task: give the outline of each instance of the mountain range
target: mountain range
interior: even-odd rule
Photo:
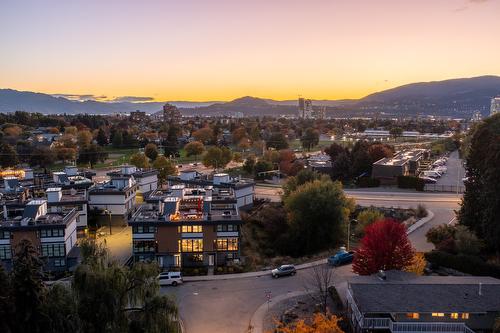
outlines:
[[[312,100],[314,107],[325,107],[327,115],[340,117],[349,116],[392,115],[428,115],[462,117],[470,117],[474,112],[479,111],[484,115],[488,114],[491,98],[500,95],[500,76],[481,76],[477,77],[446,80],[442,81],[414,83],[371,94],[361,99],[335,100]],[[65,113],[70,114],[85,113],[96,114],[127,113],[132,111],[139,110],[151,113],[159,111],[165,102],[109,102],[89,100],[83,101],[76,101],[63,97],[46,94],[8,89],[0,89],[0,112],[11,112],[20,110],[48,114],[58,114]],[[229,115],[240,112],[248,116],[264,116],[293,115],[297,113],[297,100],[280,101],[247,96],[228,102],[202,102],[174,101],[168,102],[179,107],[182,113],[186,115]]]

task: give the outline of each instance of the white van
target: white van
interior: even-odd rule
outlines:
[[[164,286],[169,285],[176,286],[183,283],[182,276],[180,272],[163,272],[158,275],[159,284],[160,286]]]

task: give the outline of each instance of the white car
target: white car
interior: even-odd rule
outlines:
[[[433,171],[438,171],[440,173],[445,174],[447,171],[447,167],[445,166],[439,166],[434,168],[433,167]]]
[[[441,173],[438,171],[432,170],[430,171],[423,171],[422,174],[423,176],[428,177],[437,178],[441,177]]]
[[[163,272],[158,275],[159,284],[160,286],[164,286],[168,285],[177,286],[178,284],[182,284],[183,282],[182,276],[180,272]]]
[[[436,179],[429,177],[424,176],[420,176],[419,178],[424,180],[425,184],[434,184],[438,181]]]

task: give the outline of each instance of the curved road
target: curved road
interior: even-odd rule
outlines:
[[[170,287],[162,287],[162,292],[173,295],[177,300],[187,333],[208,332],[246,332],[251,318],[256,309],[266,301],[266,292],[270,291],[275,296],[305,289],[311,277],[312,268],[298,271],[297,276],[277,279],[273,279],[269,276],[237,279],[194,282],[190,282],[176,288]],[[440,194],[421,192],[395,191],[382,191],[378,189],[372,190],[347,190],[347,195],[355,199],[357,203],[365,206],[406,207],[415,207],[419,204],[423,204],[435,214],[433,219],[410,235],[413,246],[419,251],[426,251],[432,248],[425,240],[425,234],[428,229],[435,225],[454,222],[454,210],[458,209],[461,198],[456,195],[445,193]],[[257,186],[256,191],[256,196],[262,198],[268,198],[274,201],[280,200],[279,188],[263,187]],[[347,277],[352,275],[349,265],[336,269],[335,276],[336,287],[345,288]]]

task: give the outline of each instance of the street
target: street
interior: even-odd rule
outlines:
[[[188,282],[178,287],[162,287],[162,293],[170,294],[175,297],[179,305],[180,314],[188,333],[205,332],[246,332],[251,318],[253,314],[259,306],[266,302],[266,291],[271,291],[273,297],[291,292],[305,290],[308,278],[311,274],[312,269],[305,269],[298,272],[296,276],[277,279],[273,279],[269,276],[224,280],[192,282]],[[357,203],[365,206],[408,207],[415,207],[419,204],[423,204],[434,213],[434,218],[410,235],[410,240],[417,251],[427,251],[432,249],[432,245],[426,242],[425,233],[433,226],[454,221],[455,214],[454,210],[458,209],[461,197],[451,194],[440,194],[421,192],[396,191],[386,192],[376,189],[371,190],[346,190],[348,196],[355,198]],[[279,201],[279,188],[256,186],[256,196],[262,198],[268,198],[274,201]],[[351,265],[337,268],[335,280],[337,287],[345,288],[347,277],[352,276]]]

